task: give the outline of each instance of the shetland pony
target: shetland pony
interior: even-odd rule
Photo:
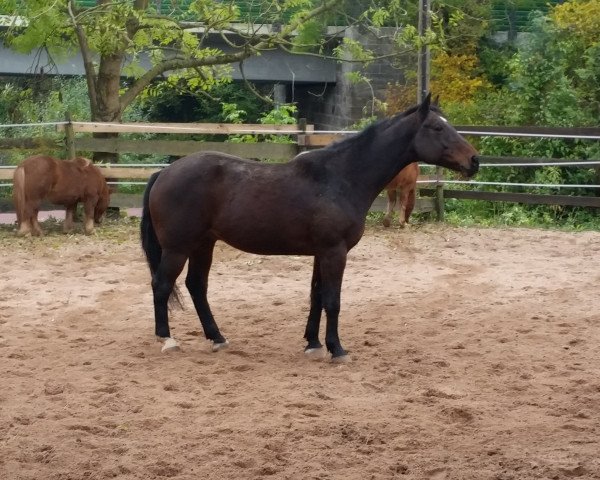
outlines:
[[[63,227],[65,233],[72,231],[74,214],[78,203],[83,203],[85,216],[84,229],[86,234],[93,234],[95,222],[99,224],[109,205],[110,195],[107,183],[101,171],[89,159],[78,157],[72,160],[62,160],[43,155],[38,155],[24,159],[16,169],[13,176],[13,200],[17,215],[18,235],[43,235],[42,230],[38,222],[38,215],[41,204],[44,199],[48,199],[52,203],[66,207],[66,215]]]

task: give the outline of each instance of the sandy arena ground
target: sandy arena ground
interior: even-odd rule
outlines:
[[[150,278],[137,239],[137,225],[101,227],[95,236],[50,234],[42,239],[15,239],[7,228],[0,232],[0,356],[3,374],[0,392],[0,478],[8,480],[124,479],[384,479],[479,480],[600,478],[600,232],[568,233],[541,230],[457,228],[427,224],[405,231],[372,227],[350,255],[343,289],[340,335],[354,362],[343,365],[306,359],[302,352],[311,270],[311,258],[253,256],[219,245],[211,275],[210,298],[217,321],[231,343],[230,350],[212,354],[187,296],[185,310],[174,310],[170,326],[184,348],[180,354],[162,354],[154,339]]]

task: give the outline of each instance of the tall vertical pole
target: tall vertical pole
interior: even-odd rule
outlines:
[[[427,94],[429,89],[430,73],[430,50],[428,45],[422,44],[419,49],[418,60],[418,87],[417,100],[419,103],[423,101]],[[430,26],[430,0],[419,0],[419,7],[418,30],[419,38],[423,41]]]
[[[65,143],[67,160],[75,159],[76,154],[75,147],[73,126],[72,125],[70,112],[67,111],[65,115],[66,122],[65,127]]]
[[[418,62],[418,89],[417,98],[419,103],[423,101],[429,92],[430,82],[430,47],[426,44],[422,44],[419,49]],[[430,5],[430,0],[419,0],[419,17],[418,28],[419,38],[423,41],[427,32],[430,27],[431,12]],[[434,201],[437,219],[439,221],[444,221],[444,195],[442,183],[437,183]],[[436,167],[436,178],[439,180],[443,178],[443,169],[440,167]]]

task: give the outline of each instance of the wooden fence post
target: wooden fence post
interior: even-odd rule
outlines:
[[[444,201],[444,196],[443,173],[443,167],[436,167],[436,176],[438,183],[436,184],[435,195],[435,199],[434,199],[437,221],[443,222],[445,216]]]
[[[66,149],[67,159],[74,159],[76,155],[75,148],[75,143],[73,127],[71,121],[71,116],[69,112],[66,112],[65,117],[67,123],[65,126],[65,143]]]
[[[302,145],[302,147],[298,141],[299,136],[302,135],[305,137],[307,128],[307,119],[305,118],[299,118],[297,124],[298,127],[301,132],[300,134],[296,136],[296,155],[297,155],[302,152],[307,150],[307,146]]]

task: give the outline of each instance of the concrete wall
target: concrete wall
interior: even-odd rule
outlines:
[[[270,84],[277,83],[277,101],[297,102],[299,109],[299,114],[320,129],[340,129],[351,126],[363,118],[371,115],[373,96],[384,101],[387,84],[403,80],[401,71],[393,67],[387,59],[375,61],[369,65],[347,62],[337,63],[332,60],[310,56],[291,55],[280,50],[272,50],[246,60],[244,70],[247,80]],[[32,75],[39,74],[42,67],[45,74],[83,75],[83,65],[79,54],[54,64],[44,51],[27,54],[19,54],[5,47],[0,40],[0,75]],[[381,29],[377,37],[356,27],[344,30],[344,35],[360,43],[380,55],[391,53],[391,46],[386,38],[393,33],[393,29]],[[351,83],[347,77],[347,72],[362,71],[371,81],[371,87],[363,82],[356,84]],[[235,81],[242,78],[237,65],[233,65],[232,75]],[[214,41],[217,46],[226,49],[215,36]]]
[[[367,66],[361,63],[342,62],[338,64],[336,72],[336,83],[325,85],[308,85],[296,86],[294,90],[295,101],[298,102],[300,114],[305,117],[319,129],[339,129],[349,127],[361,119],[372,115],[372,108],[373,96],[380,100],[385,100],[385,95],[388,84],[404,80],[401,70],[392,66],[389,59],[380,59]],[[367,32],[363,32],[354,27],[346,30],[345,36],[374,51],[379,55],[391,54],[392,48],[386,36],[392,34],[392,29],[381,29],[377,37]],[[364,82],[356,84],[348,80],[347,73],[356,71],[361,72],[370,79],[370,86]]]

